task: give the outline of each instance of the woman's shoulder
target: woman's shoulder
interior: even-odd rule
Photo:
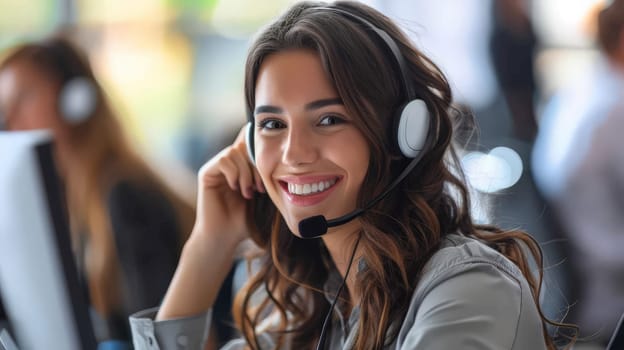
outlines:
[[[172,235],[177,237],[178,223],[174,206],[165,195],[159,189],[131,178],[121,178],[109,185],[106,195],[106,208],[116,237],[122,235],[129,236],[123,239],[140,239],[145,236],[151,237],[158,232],[162,232],[167,236]],[[134,232],[131,236],[126,232]]]
[[[440,248],[428,261],[420,276],[399,334],[398,340],[400,344],[432,349],[458,348],[470,341],[476,341],[480,344],[490,344],[482,348],[530,349],[544,349],[544,342],[541,321],[528,283],[519,269],[503,255],[476,239],[456,234],[452,234],[445,238]],[[440,339],[444,339],[445,346],[440,346]]]
[[[478,239],[458,234],[453,234],[446,236],[440,248],[428,261],[420,274],[411,302],[411,307],[417,309],[429,300],[436,300],[442,296],[472,305],[483,304],[495,304],[504,300],[507,312],[512,312],[514,305],[517,312],[521,312],[532,304],[532,295],[528,282],[519,268],[505,256]]]
[[[107,187],[106,196],[106,203],[109,210],[113,210],[120,208],[134,212],[158,208],[171,210],[167,196],[157,187],[149,183],[143,182],[133,178],[118,178]]]
[[[444,238],[439,250],[434,253],[424,267],[419,279],[422,284],[429,280],[443,280],[473,269],[477,266],[484,265],[489,265],[502,274],[514,279],[524,279],[524,276],[517,266],[506,257],[483,242],[475,238],[455,233],[448,235]]]

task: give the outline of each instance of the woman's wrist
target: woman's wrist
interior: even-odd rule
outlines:
[[[185,244],[182,253],[176,272],[156,319],[161,320],[195,315],[204,312],[212,307],[216,299],[219,290],[233,263],[236,249],[238,244],[235,240],[220,239],[224,235],[218,236],[193,232]]]
[[[230,239],[225,235],[198,234],[194,231],[184,245],[180,260],[180,265],[185,264],[200,268],[215,264],[224,265],[228,265],[233,262],[236,249],[239,244],[239,240]]]
[[[185,250],[190,250],[193,254],[197,253],[201,254],[205,250],[209,250],[216,247],[221,251],[234,252],[241,242],[246,238],[231,232],[223,232],[217,229],[207,228],[202,225],[195,224],[191,233],[183,248],[183,255]]]

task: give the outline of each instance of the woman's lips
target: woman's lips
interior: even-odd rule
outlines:
[[[338,177],[324,177],[322,178],[295,178],[284,180],[279,180],[279,183],[289,202],[298,206],[310,206],[318,204],[328,197],[333,191],[342,178]]]

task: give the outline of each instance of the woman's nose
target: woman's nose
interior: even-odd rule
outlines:
[[[283,163],[289,165],[300,165],[313,163],[318,157],[318,148],[317,141],[313,133],[305,127],[291,126],[285,141],[283,149],[282,160]]]

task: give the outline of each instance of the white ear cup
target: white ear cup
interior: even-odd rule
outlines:
[[[246,130],[246,146],[249,159],[254,166],[255,164],[254,139],[254,123],[250,121],[247,123]]]
[[[414,158],[423,150],[429,130],[430,116],[426,105],[423,100],[417,99],[411,101],[403,108],[397,128],[397,140],[400,151],[405,157]]]
[[[84,77],[76,77],[65,83],[59,95],[59,105],[61,114],[66,121],[71,124],[78,124],[87,120],[95,111],[97,103],[97,91],[92,81]]]

